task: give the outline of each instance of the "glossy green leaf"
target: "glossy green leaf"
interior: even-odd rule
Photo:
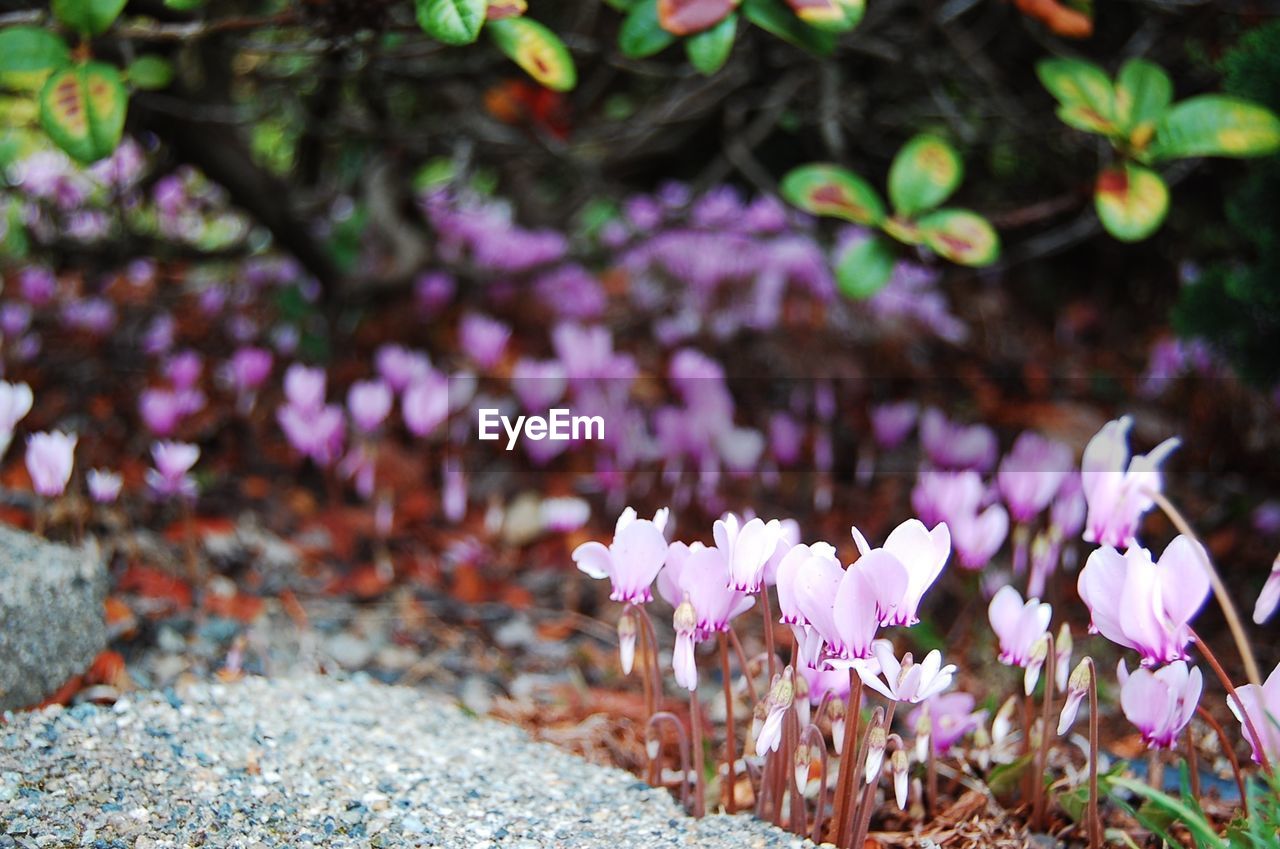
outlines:
[[[1129,777],[1116,776],[1111,779],[1111,784],[1135,794],[1166,812],[1170,818],[1182,823],[1193,834],[1200,845],[1212,847],[1226,847],[1226,842],[1218,836],[1212,825],[1204,816],[1182,801],[1166,794],[1151,787],[1145,782]]]
[[[163,0],[166,7],[181,11],[191,11],[200,8],[205,4],[205,0]]]
[[[52,0],[52,10],[55,16],[61,23],[82,34],[89,35],[97,35],[106,31],[119,16],[125,7],[127,0]]]
[[[864,225],[878,225],[886,218],[884,204],[872,186],[860,177],[838,166],[827,164],[811,164],[794,169],[782,179],[781,192],[784,198],[794,205],[811,214],[833,217]]]
[[[675,36],[663,28],[658,19],[657,0],[641,0],[630,12],[624,20],[619,32],[619,47],[623,54],[632,58],[642,58],[654,55],[667,47],[675,41]]]
[[[486,18],[487,0],[415,0],[416,16],[418,24],[425,33],[444,43],[452,45],[464,45],[476,41]]]
[[[41,124],[52,141],[73,157],[85,163],[90,163],[111,155],[121,139],[127,106],[127,94],[121,82],[119,72],[112,66],[95,62],[55,72],[46,82],[39,96]]]
[[[1173,97],[1173,84],[1162,68],[1150,62],[1139,59],[1132,59],[1125,63],[1118,74],[1115,92],[1115,107],[1116,121],[1132,138],[1135,133],[1149,135],[1171,104]]]
[[[803,22],[780,0],[744,0],[741,7],[743,15],[754,25],[791,44],[819,55],[828,55],[834,51],[836,40],[835,33],[828,30],[818,29]]]
[[[0,72],[36,72],[54,70],[69,65],[71,61],[70,51],[64,41],[55,34],[42,28],[21,26],[0,30]]]
[[[714,27],[689,37],[686,41],[686,51],[692,65],[700,72],[708,76],[717,72],[729,58],[735,40],[738,16],[734,13],[728,16]]]
[[[1114,110],[1115,93],[1111,82],[1103,70],[1094,64],[1075,59],[1053,58],[1036,63],[1036,72],[1043,85],[1060,103],[1059,117],[1072,126],[1091,132],[1113,133],[1116,129]]]
[[[955,263],[973,267],[980,267],[992,264],[999,257],[1000,247],[998,235],[986,219],[970,211],[958,209],[943,209],[930,213],[919,219],[918,224],[925,244],[937,254]]]
[[[838,257],[835,268],[837,284],[842,294],[852,299],[865,299],[879,292],[890,279],[896,260],[893,244],[882,237],[873,235],[856,243],[847,249]]]
[[[155,90],[162,89],[168,86],[172,80],[174,72],[172,64],[162,57],[152,54],[141,56],[128,66],[127,73],[128,80],[134,87],[145,90]]]
[[[543,25],[525,16],[489,22],[488,29],[497,47],[544,87],[556,91],[566,91],[572,89],[577,83],[576,67],[567,48],[557,35]]]
[[[1095,207],[1100,220],[1109,233],[1121,241],[1134,242],[1147,238],[1160,227],[1168,211],[1169,195],[1166,184],[1156,172],[1136,164],[1127,163],[1121,167],[1108,169],[1100,174],[1095,186]]]
[[[1154,158],[1161,159],[1207,156],[1249,157],[1267,155],[1280,151],[1280,118],[1273,112],[1253,102],[1225,95],[1201,95],[1178,103],[1168,110],[1157,126],[1152,151]]]
[[[888,176],[888,193],[894,209],[904,215],[913,216],[939,205],[953,193],[963,179],[963,164],[958,154],[945,140],[933,135],[921,134],[908,141],[895,157]]]

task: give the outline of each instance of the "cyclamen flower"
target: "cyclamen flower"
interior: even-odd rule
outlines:
[[[54,498],[62,495],[69,481],[73,465],[73,458],[77,440],[75,435],[58,432],[42,432],[33,434],[27,439],[26,464],[35,492],[47,498]]]
[[[484,315],[472,313],[462,317],[459,328],[459,343],[468,356],[483,368],[491,368],[497,364],[502,357],[511,336],[512,330],[508,325]]]
[[[273,364],[273,356],[269,350],[256,347],[244,347],[237,350],[228,362],[227,375],[230,383],[238,393],[245,394],[253,392],[260,388],[270,374]]]
[[[1078,577],[1078,591],[1092,613],[1091,632],[1100,633],[1111,641],[1140,652],[1144,667],[1188,659],[1185,648],[1191,637],[1189,622],[1204,604],[1210,591],[1210,580],[1191,539],[1179,534],[1169,545],[1156,564],[1146,549],[1134,545],[1123,556],[1109,545],[1093,552]]]
[[[923,523],[933,525],[951,520],[956,517],[976,515],[986,495],[986,489],[979,473],[970,470],[957,472],[921,470],[911,494],[912,507]]]
[[[919,406],[914,401],[903,401],[901,402],[880,404],[870,409],[870,420],[875,441],[882,449],[889,450],[895,448],[904,441],[916,424],[919,412]]]
[[[303,413],[316,413],[324,406],[327,378],[323,369],[307,367],[295,362],[286,370],[284,380],[284,391],[288,404]]]
[[[933,465],[942,469],[960,470],[971,469],[981,473],[989,471],[995,464],[998,452],[997,440],[993,431],[986,426],[977,424],[966,426],[952,422],[939,410],[930,407],[921,415],[919,429],[921,446]]]
[[[146,479],[148,484],[156,494],[163,496],[180,496],[188,498],[194,497],[196,493],[196,483],[189,473],[201,454],[198,446],[189,443],[169,442],[159,442],[154,444],[151,451],[155,468],[147,470]]]
[[[1202,691],[1202,675],[1198,668],[1189,668],[1185,662],[1178,661],[1154,671],[1140,668],[1130,674],[1121,659],[1117,672],[1121,687],[1121,706],[1126,718],[1140,730],[1144,741],[1151,748],[1173,749],[1178,737],[1193,715]]]
[[[887,640],[879,639],[874,641],[872,649],[877,668],[872,668],[866,663],[856,664],[855,669],[864,684],[892,701],[917,703],[943,692],[952,682],[956,669],[952,663],[942,667],[940,651],[931,650],[920,664],[914,663],[911,653],[906,653],[901,663],[895,657],[892,644]]]
[[[902,523],[890,533],[882,548],[873,550],[859,530],[854,526],[851,531],[860,554],[865,557],[876,551],[883,552],[897,560],[907,574],[907,584],[903,595],[881,621],[880,625],[914,625],[919,621],[917,611],[924,592],[936,581],[950,556],[952,539],[947,525],[941,522],[930,532],[920,520],[910,519]]]
[[[1253,616],[1255,624],[1263,624],[1272,616],[1280,602],[1280,555],[1278,555],[1273,564],[1269,575],[1256,601]]]
[[[717,548],[724,553],[729,566],[729,586],[741,592],[753,593],[760,592],[764,585],[764,574],[766,565],[775,552],[782,530],[781,524],[777,519],[766,522],[759,518],[753,518],[742,525],[735,514],[729,513],[714,523],[713,532]]]
[[[952,540],[961,566],[967,569],[976,570],[985,567],[1003,544],[1007,536],[1009,525],[1008,514],[1001,505],[992,504],[980,513],[968,513],[951,516]]]
[[[122,478],[120,474],[100,469],[92,469],[86,475],[87,484],[91,499],[97,504],[106,504],[116,501],[122,488]]]
[[[777,751],[781,743],[783,734],[783,722],[788,711],[792,709],[795,701],[795,688],[794,670],[788,666],[776,679],[766,699],[767,709],[766,717],[755,740],[755,748],[757,755],[763,755],[769,752]]]
[[[1027,524],[1048,506],[1074,465],[1071,449],[1062,443],[1047,439],[1029,430],[1018,437],[1011,451],[1001,462],[996,478],[998,487],[1014,521]]]
[[[289,404],[278,408],[277,420],[290,443],[294,449],[320,466],[328,466],[341,455],[345,432],[345,421],[342,409],[336,405],[325,405],[313,411]]]
[[[431,369],[430,359],[424,353],[411,351],[399,345],[389,344],[379,348],[375,355],[375,366],[380,377],[396,392],[403,392],[416,381],[426,376]]]
[[[728,630],[729,621],[754,606],[753,596],[729,588],[729,563],[722,550],[696,542],[690,545],[675,541],[668,548],[665,567],[658,573],[658,590],[665,600],[676,608],[674,620],[676,635],[673,665],[677,683],[691,691],[697,688],[697,676],[693,651],[694,644],[717,632]]]
[[[1091,685],[1092,667],[1090,660],[1086,657],[1077,666],[1075,670],[1071,672],[1067,685],[1067,697],[1061,710],[1057,731],[1059,736],[1063,735],[1074,722],[1081,704]]]
[[[842,569],[836,557],[835,548],[827,543],[820,542],[812,545],[795,544],[782,559],[776,571],[776,584],[779,602],[780,622],[791,626],[796,638],[799,657],[806,662],[800,666],[806,676],[819,666],[819,658],[824,640],[807,618],[797,599],[796,585],[801,575],[807,572],[827,576],[837,584]],[[838,670],[834,674],[844,677],[844,686],[847,694],[848,676],[844,670]],[[810,559],[817,559],[818,563],[810,564]]]
[[[190,350],[185,350],[172,356],[164,367],[165,375],[177,390],[187,390],[193,388],[199,381],[203,368],[203,361],[199,354]]]
[[[415,436],[426,437],[449,417],[449,380],[442,373],[432,370],[426,375],[414,382],[404,393],[401,400],[401,409],[406,428]]]
[[[651,585],[668,558],[668,547],[663,534],[668,517],[668,510],[664,508],[657,511],[653,520],[639,519],[634,509],[628,507],[617,520],[614,539],[607,549],[601,542],[591,541],[578,545],[572,556],[579,569],[595,579],[608,578],[612,585],[611,599],[628,603],[643,604],[652,600]]]
[[[849,661],[866,659],[872,656],[872,644],[880,623],[891,619],[906,593],[909,581],[907,570],[897,558],[882,548],[864,555],[847,569],[841,570],[835,559],[810,558],[793,581],[793,589],[796,608],[826,644],[826,664],[834,667],[847,666]]]
[[[1234,716],[1241,722],[1243,734],[1252,747],[1252,759],[1257,763],[1262,763],[1264,751],[1271,764],[1280,761],[1280,663],[1271,672],[1261,688],[1253,684],[1247,684],[1236,688],[1240,703],[1228,696],[1227,703]],[[1244,719],[1246,714],[1263,741],[1261,746],[1249,731]]]
[[[347,404],[352,420],[358,429],[367,434],[377,430],[389,413],[393,402],[392,388],[380,380],[356,381],[350,388],[347,397]]]
[[[1159,493],[1163,485],[1158,466],[1180,445],[1177,438],[1167,439],[1147,454],[1130,456],[1126,437],[1132,424],[1132,417],[1125,416],[1108,423],[1093,437],[1085,449],[1082,461],[1082,486],[1088,509],[1084,538],[1086,542],[1125,548],[1134,544],[1141,517],[1155,504],[1150,492]]]
[[[1047,633],[1052,614],[1052,606],[1033,597],[1024,603],[1018,591],[1007,584],[994,595],[989,606],[989,620],[999,640],[999,662],[1026,668],[1024,686],[1028,695],[1033,691],[1041,667],[1047,656]]]
[[[169,389],[159,388],[148,388],[139,393],[139,412],[145,426],[153,435],[161,437],[172,435],[185,415],[190,404],[182,395]]]
[[[33,403],[33,392],[27,383],[11,383],[0,380],[0,458],[6,453],[17,425],[31,410]]]
[[[972,694],[961,692],[938,694],[923,700],[907,717],[908,726],[912,728],[917,738],[917,759],[923,761],[927,758],[930,741],[935,754],[945,755],[960,739],[976,730],[985,720],[987,710],[974,710],[976,700]]]

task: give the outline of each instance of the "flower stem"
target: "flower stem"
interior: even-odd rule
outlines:
[[[1273,772],[1263,744],[1264,740],[1258,733],[1250,713],[1244,709],[1244,703],[1240,700],[1236,690],[1217,658],[1195,631],[1191,629],[1190,633],[1197,648],[1216,674],[1231,698],[1239,706],[1244,725],[1253,739],[1258,742],[1257,751],[1264,771],[1268,776]],[[1262,691],[1260,686],[1257,691]]]
[[[683,726],[675,715],[667,711],[660,711],[652,715],[646,725],[646,736],[655,735],[653,740],[646,740],[646,753],[649,759],[652,772],[658,772],[652,767],[660,761],[662,746],[661,726],[665,723],[673,727],[676,733],[680,760],[681,786],[681,803],[685,810],[689,810],[689,790],[688,786],[689,764],[689,751],[688,742]],[[649,782],[653,786],[657,786],[657,780]]]
[[[837,844],[844,831],[849,815],[849,798],[852,794],[849,783],[853,771],[848,768],[854,758],[854,747],[858,736],[862,691],[862,680],[852,668],[849,670],[850,684],[850,693],[846,710],[844,734],[840,749],[840,764],[836,790],[835,809],[833,813],[834,830],[832,836]]]
[[[928,742],[926,766],[927,796],[925,809],[926,815],[931,817],[937,806],[938,789],[937,768],[937,752],[934,735],[931,731]]]
[[[1034,829],[1043,830],[1045,811],[1044,775],[1046,771],[1050,738],[1049,725],[1053,699],[1053,691],[1056,679],[1056,662],[1054,638],[1051,632],[1045,635],[1049,642],[1045,662],[1045,677],[1040,736],[1037,746],[1035,773],[1032,777],[1032,811],[1031,824]]]
[[[705,814],[705,786],[703,741],[701,712],[696,690],[692,690],[690,694],[690,719],[692,731],[693,769],[695,774],[693,812],[694,818],[702,818]]]
[[[726,739],[725,750],[726,768],[725,789],[723,794],[725,811],[731,815],[736,813],[736,775],[735,726],[733,708],[734,699],[730,669],[728,639],[724,632],[719,632],[718,637],[725,700],[726,722]]]
[[[760,592],[762,615],[763,613],[764,639],[768,663],[768,675],[771,682],[777,671],[777,659],[773,635],[773,621],[772,610],[767,586],[762,586]]]
[[[734,628],[730,625],[728,631],[729,639],[733,647],[746,682],[751,703],[753,707],[759,700],[758,694],[745,652]]]
[[[871,780],[867,782],[860,805],[857,817],[857,825],[852,839],[848,845],[851,849],[864,846],[869,827],[874,799],[874,794],[879,782],[879,774]],[[886,714],[881,725],[886,732],[890,731],[897,701],[891,701]],[[868,744],[871,730],[877,725],[873,722],[868,731],[868,739],[864,743],[864,749],[869,748]],[[864,765],[867,753],[864,751],[863,755]]]
[[[790,790],[790,805],[789,828],[792,832],[803,837],[806,831],[806,807],[802,789],[794,766],[796,754],[801,743],[798,713],[793,707],[787,711],[785,741],[786,739],[787,756],[782,762],[782,768],[787,777],[786,783]]]
[[[1197,705],[1196,712],[1215,732],[1218,737],[1220,745],[1232,768],[1241,800],[1242,810],[1247,820],[1249,815],[1246,785],[1240,765],[1234,751],[1234,744],[1220,724],[1205,708]]]
[[[1196,543],[1195,549],[1202,565],[1209,577],[1212,589],[1226,620],[1241,657],[1248,680],[1261,690],[1262,682],[1260,670],[1243,627],[1242,621],[1219,574],[1209,558],[1205,546],[1176,507],[1160,492],[1144,489],[1145,493],[1152,498],[1174,525],[1179,532]]]
[[[1099,809],[1098,786],[1099,721],[1098,712],[1097,678],[1096,669],[1092,658],[1085,657],[1089,669],[1090,705],[1089,728],[1089,795],[1087,819],[1087,825],[1090,849],[1102,849],[1102,830]]]
[[[826,807],[827,797],[828,756],[821,730],[811,722],[804,730],[800,737],[800,745],[809,747],[811,753],[816,748],[819,754],[820,764],[819,787],[814,818],[809,837],[815,845],[821,842],[823,820]]]

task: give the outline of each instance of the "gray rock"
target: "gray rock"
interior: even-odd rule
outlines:
[[[103,612],[107,578],[101,555],[95,544],[78,549],[50,543],[21,531],[0,527],[0,710],[16,709],[35,705],[86,668],[107,643]]]

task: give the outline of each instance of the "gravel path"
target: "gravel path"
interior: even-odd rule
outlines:
[[[481,849],[705,847],[711,849],[797,849],[802,841],[746,817],[685,818],[667,793],[649,789],[626,772],[593,766],[551,746],[530,741],[519,729],[468,716],[458,708],[408,688],[381,685],[361,676],[349,681],[308,677],[282,680],[249,679],[235,684],[194,684],[175,693],[141,693],[108,709],[88,705],[10,716],[0,730],[0,847],[82,846],[139,849],[167,847],[366,847],[436,846]]]

